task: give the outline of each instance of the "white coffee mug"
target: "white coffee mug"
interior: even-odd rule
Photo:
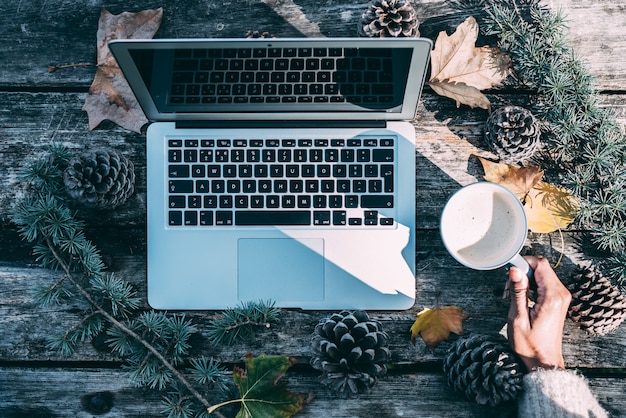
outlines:
[[[532,277],[533,270],[519,253],[526,241],[528,229],[526,214],[519,198],[504,186],[489,182],[477,182],[463,187],[450,197],[443,210],[441,218],[441,237],[446,248],[453,257],[462,264],[473,269],[482,270],[492,270],[509,264],[519,267],[527,276]]]

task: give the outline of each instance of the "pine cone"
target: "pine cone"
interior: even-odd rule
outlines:
[[[314,353],[311,360],[311,364],[315,369],[323,371],[319,381],[335,390],[340,396],[353,396],[359,393],[364,393],[376,383],[378,378],[386,374],[386,368],[385,364],[390,358],[390,352],[388,348],[388,335],[382,331],[380,322],[371,320],[366,312],[362,311],[349,312],[344,311],[321,320],[315,328],[311,344]]]
[[[573,274],[573,281],[567,286],[573,296],[568,312],[569,317],[583,330],[592,335],[601,336],[615,331],[626,318],[626,299],[623,294],[604,277],[586,268],[579,267]]]
[[[358,34],[363,37],[415,37],[419,36],[417,13],[408,0],[372,0],[367,9],[362,15],[358,25]]]
[[[505,162],[514,163],[522,162],[533,156],[538,149],[540,144],[540,135],[541,133],[539,123],[529,110],[518,106],[505,106],[493,112],[489,117],[486,123],[485,137],[492,151],[497,155]]]
[[[100,209],[111,209],[122,204],[133,194],[135,178],[133,163],[124,156],[113,149],[97,149],[84,152],[71,158],[68,166],[64,172],[64,182],[68,195],[86,207]]]
[[[518,393],[522,390],[523,366],[509,346],[507,341],[502,336],[471,335],[470,337],[458,339],[449,350],[444,360],[443,367],[449,386],[459,393],[480,404],[487,404],[494,406],[515,399]]]

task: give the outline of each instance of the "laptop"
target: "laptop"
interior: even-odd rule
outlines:
[[[156,309],[181,310],[218,310],[253,301],[270,301],[279,307],[324,310],[347,309],[396,310],[412,308],[415,296],[415,131],[410,122],[415,116],[432,45],[428,39],[305,38],[301,39],[223,39],[117,40],[108,44],[150,123],[147,132],[147,286],[149,304]]]

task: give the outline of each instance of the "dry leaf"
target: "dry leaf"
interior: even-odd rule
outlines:
[[[499,85],[508,76],[511,66],[509,57],[498,49],[485,46],[481,47],[475,46],[479,30],[476,20],[472,17],[468,17],[456,30],[450,37],[445,31],[440,32],[436,40],[434,49],[431,54],[431,77],[429,84],[437,94],[454,99],[458,107],[462,104],[485,109],[490,109],[490,101],[479,91]]]
[[[159,28],[163,14],[163,8],[133,13],[125,12],[115,16],[103,8],[99,22],[97,36],[97,68],[95,76],[82,109],[88,113],[90,130],[95,129],[103,120],[108,119],[126,129],[140,133],[143,125],[148,122],[134,95],[111,53],[108,47],[108,42],[114,39],[141,39],[152,38]]]
[[[428,348],[432,350],[441,342],[448,339],[451,331],[459,336],[463,332],[462,323],[466,317],[463,313],[461,308],[454,306],[445,306],[447,307],[426,308],[417,314],[417,319],[411,327],[411,340],[414,344],[416,339],[419,334]]]
[[[478,157],[483,167],[485,173],[484,178],[487,181],[500,184],[506,187],[519,197],[524,202],[530,191],[542,178],[544,173],[540,167],[518,167],[508,164],[492,162],[481,157]]]
[[[579,207],[576,199],[566,190],[560,187],[544,182],[538,182],[530,192],[524,206],[527,216],[530,230],[537,233],[548,233],[565,228],[573,222]]]
[[[517,195],[523,203],[528,222],[528,226],[531,231],[537,233],[550,233],[566,227],[572,223],[579,207],[576,199],[566,189],[541,181],[544,172],[538,167],[518,167],[502,163],[495,163],[479,157],[485,172],[485,180],[503,185]]]

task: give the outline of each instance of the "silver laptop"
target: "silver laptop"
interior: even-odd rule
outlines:
[[[108,44],[151,124],[147,133],[147,284],[149,305],[157,309],[212,310],[235,306],[244,301],[273,300],[277,306],[310,309],[409,309],[415,298],[415,132],[412,123],[423,84],[432,43],[426,39],[305,38],[301,39],[254,39],[120,40]]]

